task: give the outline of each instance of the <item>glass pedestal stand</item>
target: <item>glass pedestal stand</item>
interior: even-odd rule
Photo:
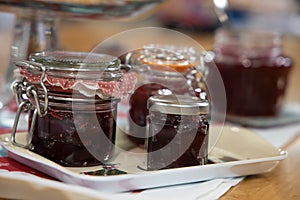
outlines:
[[[14,78],[13,74],[15,61],[20,60],[27,59],[29,54],[36,51],[55,50],[59,49],[59,43],[57,35],[56,24],[57,20],[61,18],[73,18],[90,20],[103,19],[118,19],[131,17],[145,12],[156,5],[162,2],[164,0],[112,0],[108,2],[99,0],[99,2],[95,4],[78,3],[71,3],[72,1],[54,1],[35,0],[31,1],[13,0],[0,0],[0,8],[7,8],[16,14],[16,18],[13,41],[11,49],[10,61],[6,71],[5,78],[6,88],[4,94],[0,94],[0,103],[3,107],[0,107],[0,126],[9,128],[13,125],[15,111],[12,89],[11,89]],[[24,129],[27,125],[27,120],[25,115],[19,123],[19,128]]]
[[[12,90],[12,85],[15,78],[14,75],[14,63],[15,61],[27,59],[30,53],[38,51],[50,50],[59,49],[59,44],[56,29],[56,20],[54,17],[54,13],[43,11],[35,11],[29,8],[24,9],[18,8],[16,10],[16,14],[13,40],[11,48],[10,59],[4,77],[5,87],[4,92],[0,96],[0,100],[2,107],[0,110],[0,126],[5,127],[12,127],[16,110],[14,96]],[[23,130],[27,128],[27,117],[25,114],[21,119],[19,128]]]

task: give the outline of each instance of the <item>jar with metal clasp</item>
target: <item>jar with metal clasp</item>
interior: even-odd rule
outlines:
[[[75,52],[54,51],[52,52],[42,52],[31,54],[28,61],[21,61],[16,63],[17,68],[16,72],[19,78],[14,85],[14,90],[19,105],[12,133],[12,144],[30,149],[32,151],[64,166],[90,166],[104,164],[110,160],[113,156],[116,133],[117,106],[120,99],[127,95],[134,87],[136,74],[129,72],[130,66],[121,65],[119,59],[110,55]],[[20,143],[16,138],[16,131],[20,114],[25,111],[29,111],[29,136],[26,143]]]

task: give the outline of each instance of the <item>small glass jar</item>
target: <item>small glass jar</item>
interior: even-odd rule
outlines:
[[[138,81],[136,85],[136,89],[130,97],[129,102],[129,138],[135,143],[139,145],[144,145],[146,133],[146,118],[149,113],[147,107],[148,98],[155,95],[164,95],[177,94],[195,96],[201,97],[203,99],[207,99],[208,94],[201,70],[200,55],[194,48],[168,45],[149,45],[138,51],[128,54],[126,59],[137,73],[138,77]]]
[[[148,118],[149,128],[148,136],[146,141],[147,155],[147,170],[153,170],[184,167],[194,166],[207,164],[208,152],[209,124],[207,119],[209,111],[209,103],[196,97],[177,95],[166,95],[162,96],[153,96],[148,99],[148,104],[149,114]]]
[[[230,116],[275,116],[281,108],[283,99],[288,82],[288,77],[290,73],[292,65],[291,59],[283,55],[282,48],[282,37],[277,33],[249,30],[232,30],[220,29],[215,33],[214,52],[215,56],[214,61],[219,70],[224,83],[227,99],[227,114]]]
[[[12,140],[14,144],[28,148],[34,152],[64,166],[92,166],[106,163],[113,155],[116,135],[116,128],[117,106],[121,98],[134,88],[135,77],[135,73],[125,73],[130,69],[126,66],[121,66],[119,59],[109,55],[101,54],[92,54],[76,52],[69,52],[56,51],[52,52],[44,52],[31,54],[28,61],[22,61],[16,63],[18,75],[21,79],[14,84],[14,88],[19,104],[17,116],[24,110],[29,110],[29,132],[30,138],[25,146],[15,141],[15,126],[12,135]]]

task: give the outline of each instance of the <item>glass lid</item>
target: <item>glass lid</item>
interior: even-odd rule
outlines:
[[[20,73],[26,77],[35,77],[34,79],[39,80],[40,77],[44,72],[47,77],[66,79],[88,80],[95,81],[110,81],[119,80],[123,74],[123,70],[121,69],[120,60],[113,56],[106,54],[101,54],[80,52],[58,51],[46,51],[42,52],[34,53],[29,56],[29,61],[17,61],[16,66],[20,69]]]
[[[100,54],[80,52],[53,51],[48,51],[46,52],[42,52],[34,53],[29,56],[29,60],[33,62],[39,63],[45,66],[49,70],[56,70],[77,71],[97,71],[110,70],[110,71],[119,69],[120,61],[118,58],[107,54]]]
[[[108,98],[112,97],[121,98],[129,93],[134,87],[136,80],[136,74],[130,72],[130,66],[124,65],[120,65],[120,60],[113,56],[105,54],[95,54],[80,52],[56,51],[51,51],[47,52],[31,53],[29,61],[25,60],[16,62],[17,69],[15,71],[16,75],[24,78],[28,83],[41,85],[44,84],[56,91],[60,91],[75,90],[86,96],[92,96],[97,95],[101,98]]]

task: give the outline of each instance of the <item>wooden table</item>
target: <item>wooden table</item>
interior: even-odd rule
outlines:
[[[288,152],[288,158],[280,162],[278,166],[272,171],[268,173],[260,175],[250,176],[246,178],[241,183],[236,186],[232,188],[225,194],[223,196],[220,200],[235,200],[246,199],[250,200],[265,199],[279,200],[283,199],[287,200],[294,199],[300,199],[300,170],[298,169],[300,165],[300,159],[299,155],[300,149],[300,138],[298,138],[291,143],[285,148]]]

